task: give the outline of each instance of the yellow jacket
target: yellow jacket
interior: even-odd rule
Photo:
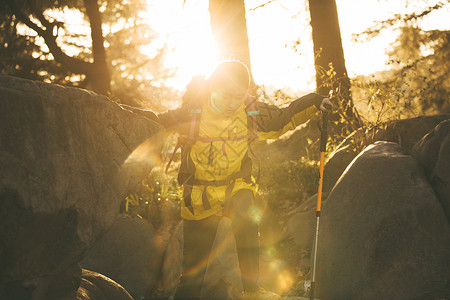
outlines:
[[[218,213],[223,210],[228,199],[241,189],[249,189],[256,193],[257,185],[251,175],[252,171],[252,162],[249,156],[249,144],[253,139],[263,140],[276,138],[288,131],[294,129],[308,120],[317,112],[323,97],[315,93],[311,93],[292,102],[288,107],[280,109],[273,105],[249,99],[248,103],[244,104],[230,117],[226,117],[216,112],[212,107],[209,100],[201,101],[200,105],[189,103],[175,110],[170,111],[158,116],[160,123],[169,129],[177,131],[184,142],[182,146],[182,163],[178,180],[183,186],[183,198],[181,212],[182,218],[190,220],[199,220]]]

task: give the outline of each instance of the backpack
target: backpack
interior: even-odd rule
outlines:
[[[189,107],[188,111],[190,120],[188,135],[184,136],[180,134],[176,145],[172,155],[166,167],[166,173],[176,153],[181,148],[181,164],[179,170],[177,179],[179,184],[184,186],[184,191],[183,196],[186,207],[190,208],[191,212],[193,213],[190,196],[193,185],[201,185],[206,187],[211,186],[228,186],[225,195],[226,198],[230,198],[234,185],[236,179],[241,178],[248,183],[253,182],[252,175],[252,161],[249,156],[249,152],[256,158],[258,165],[258,173],[255,184],[259,182],[260,172],[260,162],[252,150],[251,145],[257,138],[257,125],[256,118],[259,114],[255,104],[256,98],[249,96],[245,104],[245,109],[247,117],[247,135],[227,137],[205,137],[199,136],[200,123],[204,101],[194,101],[197,99],[188,99],[191,97],[196,97],[206,99],[210,97],[205,97],[204,90],[200,89],[194,90],[188,84],[188,90],[183,98],[183,102],[188,102]],[[210,143],[210,157],[212,153],[212,142],[223,141],[222,151],[226,156],[225,147],[225,141],[235,141],[237,140],[248,140],[248,150],[241,162],[241,167],[239,171],[232,174],[225,179],[221,180],[201,180],[194,178],[195,170],[196,167],[190,156],[191,146],[198,141]],[[202,193],[202,203],[205,210],[211,208],[205,192]]]

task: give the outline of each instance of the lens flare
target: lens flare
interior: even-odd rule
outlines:
[[[288,270],[284,270],[280,272],[277,279],[279,287],[280,290],[284,291],[288,290],[293,286],[294,282],[291,275]]]
[[[270,258],[274,258],[276,256],[277,252],[276,248],[273,246],[269,246],[271,247],[268,247],[263,251],[266,256]]]
[[[125,165],[130,164],[144,164],[152,168],[156,166],[161,164],[160,154],[159,143],[160,142],[153,142],[151,138],[149,138],[138,146],[127,158],[124,162]]]
[[[217,229],[216,238],[214,242],[213,246],[209,254],[209,257],[202,260],[196,265],[192,267],[188,270],[185,270],[184,274],[189,275],[194,275],[199,272],[207,269],[208,265],[214,263],[218,263],[224,266],[229,266],[231,271],[233,263],[230,261],[231,257],[229,256],[233,251],[233,247],[235,247],[234,235],[231,229],[231,219],[223,218],[219,224]],[[235,274],[231,276],[240,276],[241,274]],[[236,260],[236,267],[238,263]],[[236,258],[237,261],[237,255]]]
[[[261,222],[262,216],[262,210],[255,205],[252,205],[249,209],[248,213],[255,224],[259,224]]]
[[[279,271],[280,267],[281,269],[282,263],[282,262],[278,260],[273,260],[269,265],[271,270],[272,269],[274,271]]]

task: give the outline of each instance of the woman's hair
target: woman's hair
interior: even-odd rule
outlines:
[[[249,71],[246,65],[240,61],[236,60],[226,60],[219,63],[209,78],[208,81],[210,88],[213,89],[218,87],[222,87],[234,89],[238,89],[236,88],[247,90],[250,85],[250,78]]]
[[[183,104],[190,103],[194,105],[202,102],[209,98],[211,90],[217,87],[223,87],[233,89],[231,90],[242,89],[247,90],[250,85],[250,75],[247,66],[243,63],[237,60],[226,60],[219,63],[211,75],[207,80],[202,76],[194,76],[186,88],[186,91],[182,98]]]

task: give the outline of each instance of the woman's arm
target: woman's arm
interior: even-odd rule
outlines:
[[[167,112],[156,115],[156,113],[150,110],[142,109],[127,105],[123,104],[119,104],[122,108],[133,112],[158,123],[167,129],[171,130],[178,131],[178,127],[182,125],[180,124],[186,123],[189,117],[189,113],[186,106],[182,106],[176,109],[167,111]]]
[[[142,116],[153,121],[160,123],[160,122],[157,115],[152,111],[138,108],[124,104],[119,104],[122,108],[133,112]]]
[[[188,122],[190,121],[190,117],[189,110],[187,105],[183,105],[173,110],[168,111],[158,115],[159,121],[166,129],[172,129],[179,132],[179,128],[177,127],[183,126]]]
[[[257,102],[256,104],[259,114],[256,118],[259,140],[274,139],[304,123],[313,117],[319,109],[323,101],[327,98],[315,93],[311,93],[295,100],[287,107],[281,108],[265,103]]]

